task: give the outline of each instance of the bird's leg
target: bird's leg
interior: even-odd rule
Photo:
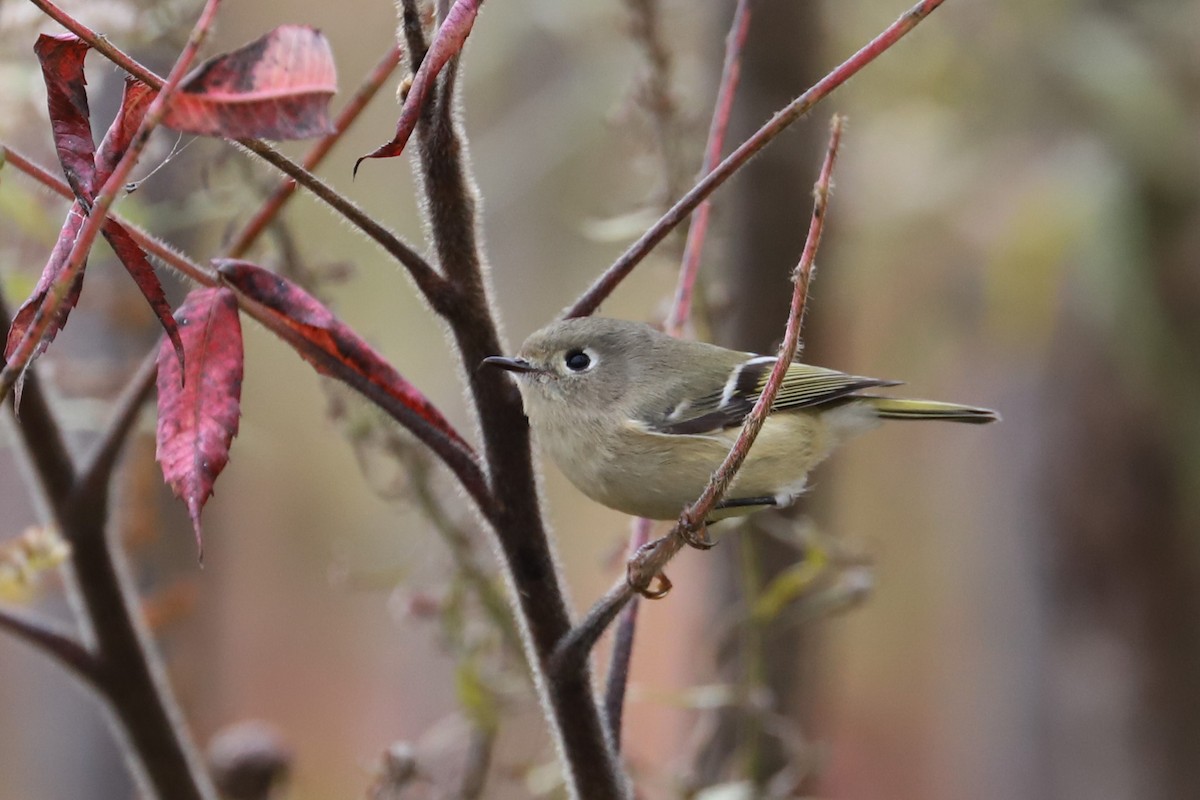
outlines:
[[[708,550],[715,546],[715,542],[707,535],[707,527],[709,520],[698,521],[695,517],[692,507],[688,507],[684,511],[675,530],[681,540],[690,547],[701,550]]]
[[[680,536],[687,545],[699,550],[708,550],[714,548],[717,543],[708,536],[707,529],[708,521],[698,527],[694,532],[690,526],[686,527],[680,529]]]

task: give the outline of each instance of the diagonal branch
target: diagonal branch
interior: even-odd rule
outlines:
[[[833,119],[829,145],[815,189],[815,201],[807,240],[800,260],[793,273],[794,289],[784,340],[768,381],[746,420],[730,451],[697,500],[685,509],[670,534],[645,546],[629,561],[626,579],[615,586],[590,610],[583,620],[556,647],[551,663],[551,673],[571,669],[585,660],[596,641],[625,605],[638,594],[647,595],[654,580],[691,537],[700,529],[735,477],[768,415],[784,376],[796,353],[816,253],[824,227],[830,182],[841,138],[843,118],[837,115]]]
[[[97,661],[93,653],[67,634],[57,630],[48,622],[17,614],[0,606],[0,629],[48,654],[83,680],[94,687],[100,688],[100,678]]]
[[[711,172],[719,160],[722,152],[741,73],[741,57],[748,35],[751,16],[750,0],[738,0],[727,37],[721,79],[710,127],[700,174],[705,175]],[[673,303],[664,328],[672,336],[680,336],[690,317],[694,289],[712,206],[711,200],[706,198],[700,204],[689,228]]]
[[[334,121],[332,132],[320,139],[306,155],[301,163],[303,168],[311,172],[321,164],[325,157],[359,116],[401,61],[402,51],[398,43],[393,45],[369,73],[353,96]],[[299,183],[293,177],[282,180],[225,250],[226,258],[239,258],[243,256],[294,194]]]
[[[727,38],[722,73],[700,174],[708,174],[720,158],[739,80],[741,56],[748,35],[750,18],[750,0],[738,0]],[[637,622],[638,599],[634,598],[624,609],[615,637],[605,688],[605,711],[615,744],[619,747],[621,736],[621,721]],[[682,335],[690,317],[692,300],[711,209],[711,201],[706,199],[699,207],[688,233],[678,279],[674,301],[664,327],[667,333],[677,337]],[[651,525],[647,519],[636,519],[627,549],[631,558],[648,542]]]
[[[821,100],[893,45],[940,5],[945,0],[921,0],[875,38],[813,86],[782,109],[703,178],[618,259],[575,303],[563,312],[564,319],[590,315],[649,253],[706,198],[786,128],[809,111]]]

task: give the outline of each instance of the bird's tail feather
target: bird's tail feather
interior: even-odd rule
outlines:
[[[878,418],[900,420],[941,420],[980,424],[989,423],[1000,419],[1000,415],[992,410],[950,403],[923,400],[868,396],[860,396],[856,399],[866,400]]]

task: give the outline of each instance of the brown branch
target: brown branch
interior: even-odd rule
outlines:
[[[656,205],[675,197],[680,189],[679,128],[677,103],[671,91],[671,54],[663,39],[662,22],[662,11],[659,0],[624,0],[630,14],[630,35],[642,51],[645,61],[645,71],[634,90],[635,100],[649,119],[663,173],[663,182],[660,197],[656,198]]]
[[[64,632],[56,631],[52,623],[17,614],[0,606],[0,629],[25,642],[53,658],[77,676],[93,687],[98,687],[97,662],[93,654],[82,645]]]
[[[559,672],[550,680],[541,679],[554,646],[570,629],[570,615],[540,508],[528,426],[517,391],[509,379],[497,371],[477,369],[483,358],[503,352],[495,320],[478,236],[477,193],[470,176],[465,142],[458,128],[453,88],[457,73],[457,59],[452,59],[443,73],[433,107],[428,106],[416,130],[417,159],[429,228],[441,267],[453,285],[456,301],[446,314],[478,417],[491,491],[497,506],[488,517],[514,597],[514,613],[522,620],[527,656],[546,718],[563,754],[567,785],[572,796],[604,800],[628,797],[627,781],[616,760],[593,692],[587,664]],[[405,37],[424,36],[406,23],[420,19],[415,0],[404,0]]]
[[[685,509],[669,535],[644,546],[628,563],[626,579],[614,586],[556,648],[551,664],[551,674],[560,669],[567,670],[584,661],[596,641],[625,605],[638,594],[647,595],[655,579],[660,578],[666,565],[700,529],[735,477],[768,415],[784,376],[799,347],[799,338],[816,251],[823,231],[831,176],[840,143],[843,121],[839,115],[833,118],[829,145],[815,189],[815,201],[807,240],[800,260],[793,273],[794,289],[784,340],[770,376],[730,451],[697,500]]]
[[[605,682],[604,704],[606,717],[615,747],[620,750],[623,712],[637,623],[639,602],[636,596],[623,609],[613,641],[613,646]],[[628,547],[629,557],[633,558],[639,550],[648,543],[653,521],[645,518],[634,518]]]
[[[631,271],[679,224],[707,197],[785,129],[811,109],[834,90],[893,45],[940,5],[945,0],[921,0],[869,43],[776,114],[702,179],[617,260],[575,303],[563,312],[564,319],[592,314]]]
[[[351,99],[334,121],[332,132],[318,141],[301,162],[303,168],[311,172],[319,166],[333,147],[363,111],[398,65],[402,56],[401,48],[397,42],[383,57],[369,73]],[[225,250],[226,258],[241,258],[266,228],[278,215],[282,208],[294,194],[298,184],[294,178],[285,178],[259,208],[251,219]]]

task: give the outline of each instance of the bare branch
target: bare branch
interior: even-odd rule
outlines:
[[[740,79],[741,57],[748,34],[751,15],[750,0],[738,0],[729,32],[726,38],[726,47],[719,90],[711,122],[703,161],[700,171],[701,176],[710,173],[720,158],[733,108],[733,102]],[[690,318],[694,289],[711,213],[711,199],[705,199],[698,207],[694,218],[689,228],[673,303],[665,327],[666,332],[677,337],[681,335]]]
[[[94,655],[78,642],[65,633],[56,630],[49,622],[36,620],[31,617],[19,615],[7,609],[0,607],[0,628],[52,657],[91,686],[98,688],[97,662]]]
[[[311,172],[321,164],[325,157],[363,111],[398,65],[403,54],[398,42],[385,54],[364,80],[349,102],[334,121],[332,132],[318,141],[301,162],[304,169]],[[246,225],[225,250],[227,258],[241,258],[266,228],[278,215],[282,208],[294,194],[298,184],[294,178],[284,178]]]
[[[666,565],[704,524],[709,515],[731,484],[768,415],[784,376],[799,347],[799,336],[817,248],[823,231],[830,181],[840,142],[844,118],[834,116],[829,145],[815,189],[815,201],[807,240],[799,263],[793,272],[794,290],[784,339],[773,370],[730,451],[697,500],[685,509],[669,535],[646,545],[630,560],[625,581],[618,583],[556,647],[550,670],[568,670],[585,659],[605,628],[637,593],[646,594],[654,580],[660,576]]]
[[[620,750],[623,711],[637,624],[639,602],[636,596],[623,609],[615,636],[605,686],[605,713],[615,747]],[[628,550],[630,559],[648,542],[653,521],[643,518],[634,518]]]
[[[157,373],[157,344],[144,359],[114,404],[114,415],[100,441],[93,448],[80,471],[76,491],[99,491],[108,486],[119,454],[153,387]]]
[[[945,0],[922,0],[869,43],[780,111],[701,180],[637,241],[570,307],[563,312],[563,318],[586,316],[594,312],[638,263],[706,198],[779,134],[852,76],[892,46],[930,13],[942,4]]]

